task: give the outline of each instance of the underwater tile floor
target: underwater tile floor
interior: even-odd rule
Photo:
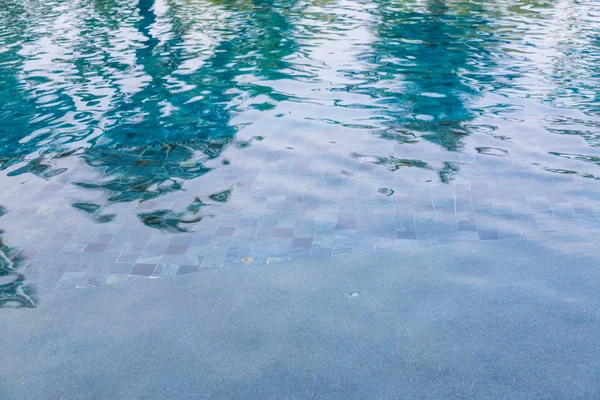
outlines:
[[[0,192],[0,204],[12,204],[0,221],[6,227],[3,244],[11,249],[9,256],[19,261],[21,273],[39,288],[60,289],[94,286],[130,279],[153,278],[194,273],[203,268],[242,267],[293,260],[319,259],[358,251],[474,240],[496,240],[538,232],[600,228],[600,205],[595,194],[569,176],[545,176],[521,169],[508,170],[480,169],[477,161],[460,163],[461,174],[448,184],[430,179],[416,168],[399,176],[385,166],[361,160],[343,173],[282,157],[276,169],[254,167],[249,163],[213,171],[200,180],[186,182],[185,189],[145,201],[106,202],[107,190],[84,190],[68,182],[77,182],[85,172],[84,164],[48,181],[23,178],[21,185]],[[470,182],[462,177],[470,175],[479,178]],[[295,165],[302,165],[303,174],[299,175]],[[99,221],[104,214],[115,217]]]

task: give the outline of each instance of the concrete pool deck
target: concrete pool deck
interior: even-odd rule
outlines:
[[[592,242],[542,241],[519,238],[499,241],[461,243],[336,257],[324,262],[294,262],[241,269],[208,270],[183,277],[127,281],[95,288],[45,292],[37,309],[0,309],[0,356],[3,366],[0,376],[1,399],[113,399],[156,398],[359,399],[546,398],[600,399],[600,252]]]

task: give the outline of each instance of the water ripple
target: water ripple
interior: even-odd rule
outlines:
[[[6,0],[0,12],[0,177],[4,189],[0,201],[12,211],[1,218],[14,248],[34,248],[47,255],[37,259],[41,276],[58,268],[55,264],[69,249],[82,252],[95,236],[85,239],[84,231],[149,239],[142,247],[127,240],[107,252],[132,253],[159,266],[168,261],[148,255],[154,235],[207,237],[209,248],[188,263],[202,258],[223,266],[228,259],[277,260],[301,256],[330,255],[363,248],[390,246],[390,238],[418,240],[477,237],[486,238],[568,226],[571,214],[559,211],[554,201],[569,204],[575,218],[595,226],[596,218],[600,125],[600,40],[600,10],[596,2],[540,1],[518,0],[454,2],[445,1],[333,0],[316,1],[246,0],[50,0],[46,2]],[[61,249],[53,238],[59,231],[74,234]],[[227,234],[247,239],[227,245],[220,242]],[[234,253],[247,246],[249,255]]]

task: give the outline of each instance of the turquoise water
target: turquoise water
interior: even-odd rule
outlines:
[[[597,147],[600,136],[600,5],[593,1],[212,1],[34,1],[3,1],[0,11],[0,194],[3,259],[0,304],[12,299],[26,305],[36,301],[22,297],[23,289],[91,286],[139,277],[175,275],[211,268],[326,257],[363,250],[470,240],[492,240],[544,231],[595,232],[600,228],[600,153]]]

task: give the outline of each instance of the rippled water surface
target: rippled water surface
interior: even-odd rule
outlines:
[[[0,304],[31,306],[36,302],[36,289],[90,286],[138,277],[184,274],[206,268],[324,257],[361,250],[468,240],[490,240],[542,231],[600,229],[600,34],[600,3],[593,1],[391,1],[49,0],[2,0],[0,14],[0,225],[3,229],[0,262]]]

